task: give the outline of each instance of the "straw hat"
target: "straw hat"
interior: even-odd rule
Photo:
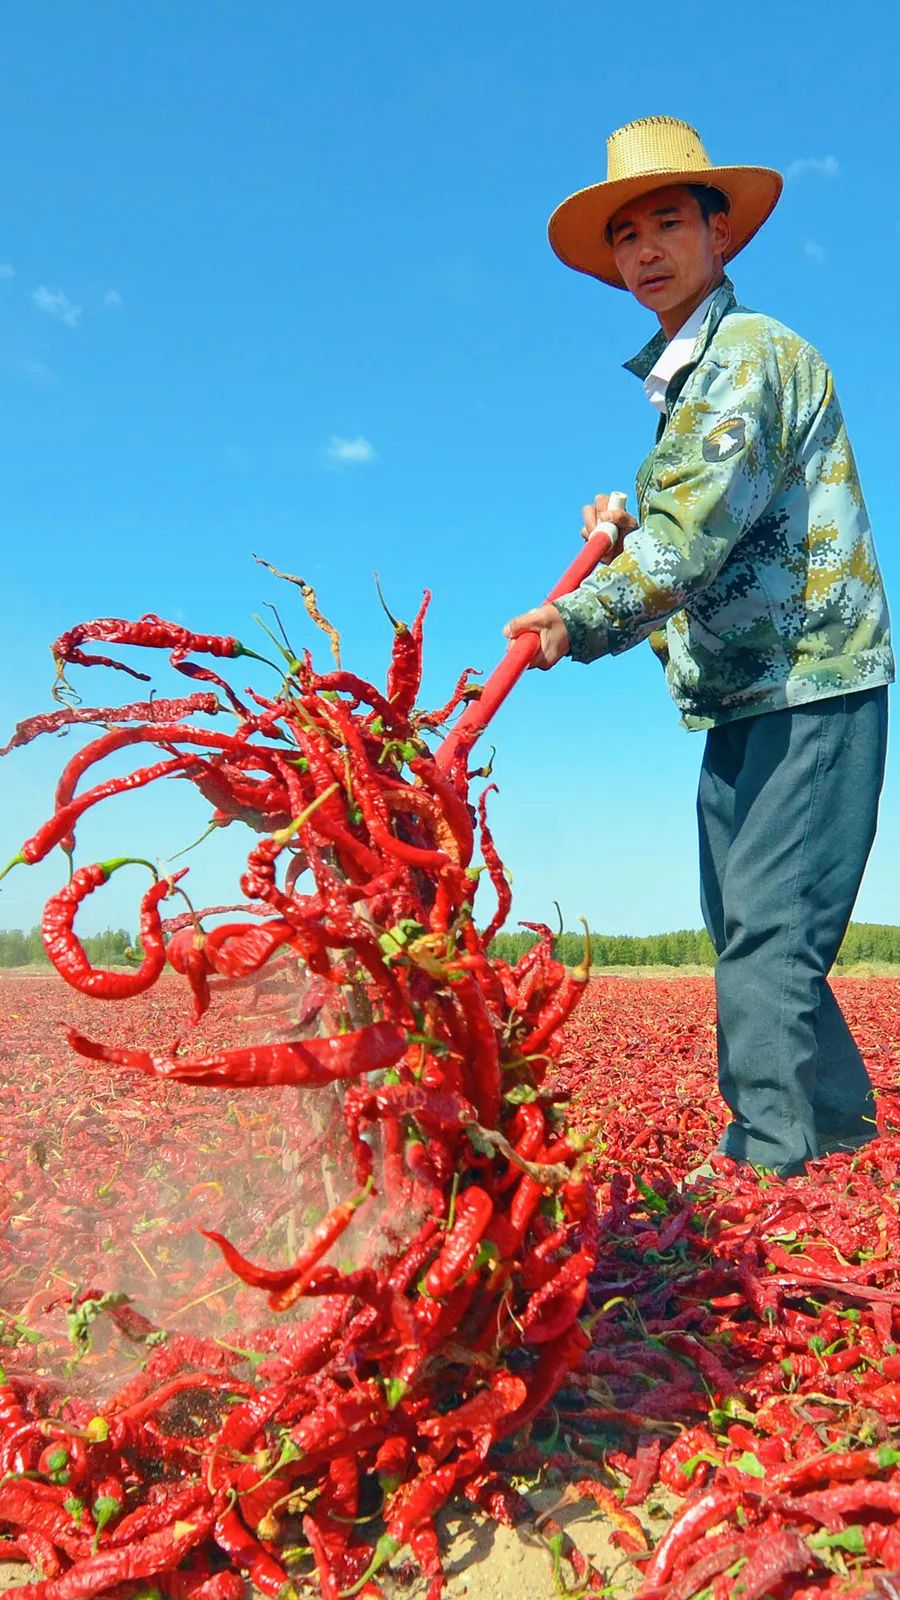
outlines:
[[[651,115],[614,130],[607,143],[607,179],[570,195],[552,214],[548,229],[551,246],[564,263],[620,289],[625,286],[615,266],[612,249],[604,235],[611,216],[625,203],[655,189],[678,183],[706,184],[720,190],[729,198],[732,241],[725,259],[730,260],[748,243],[776,205],[784,182],[779,172],[759,166],[714,167],[695,129],[677,118]]]

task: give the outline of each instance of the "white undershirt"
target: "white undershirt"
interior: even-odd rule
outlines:
[[[665,412],[665,398],[668,385],[673,375],[690,362],[698,334],[710,305],[718,290],[718,286],[698,305],[687,320],[664,348],[647,377],[643,381],[643,386],[649,402],[661,414]]]

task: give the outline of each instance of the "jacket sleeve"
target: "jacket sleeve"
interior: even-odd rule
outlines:
[[[781,469],[783,439],[789,434],[776,367],[760,351],[750,353],[744,345],[725,365],[717,364],[701,395],[680,402],[655,453],[653,471],[644,496],[642,520],[616,559],[590,576],[574,593],[555,602],[568,630],[572,658],[583,663],[631,648],[657,630],[713,580],[744,532],[760,517],[774,492]]]

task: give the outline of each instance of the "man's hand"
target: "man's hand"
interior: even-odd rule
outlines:
[[[608,505],[610,496],[606,494],[597,494],[592,504],[585,505],[582,510],[583,525],[581,531],[582,538],[586,540],[592,537],[598,522],[610,522],[618,529],[619,538],[608,559],[613,559],[621,549],[625,536],[636,529],[640,525],[627,511],[614,508],[610,510]]]
[[[525,632],[538,634],[540,639],[540,650],[530,665],[541,670],[549,670],[570,651],[569,637],[563,618],[555,606],[548,602],[513,619],[505,625],[503,632],[507,639],[512,641]]]

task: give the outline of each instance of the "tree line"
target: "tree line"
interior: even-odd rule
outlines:
[[[705,930],[679,930],[645,936],[591,933],[593,965],[598,966],[657,966],[712,965],[715,958],[712,944]],[[849,928],[838,958],[838,967],[868,961],[900,963],[900,926],[853,922]],[[39,926],[26,933],[19,929],[0,931],[0,969],[34,964],[49,965]],[[137,939],[121,928],[85,936],[82,942],[92,964],[104,967],[121,965],[140,948]],[[492,943],[491,953],[512,964],[535,942],[536,935],[526,930],[499,934]],[[556,937],[556,956],[569,966],[577,965],[583,958],[584,934],[566,931]]]
[[[0,967],[18,967],[34,964],[50,966],[39,927],[35,926],[27,933],[19,929],[0,930]],[[121,965],[125,963],[126,952],[133,952],[134,942],[131,935],[124,929],[108,929],[98,934],[84,936],[82,944],[92,964],[101,967]]]
[[[706,931],[688,929],[645,936],[591,934],[593,966],[656,966],[713,965],[715,958],[713,946]],[[837,966],[847,966],[863,961],[900,962],[900,926],[868,923],[851,923],[838,956]],[[492,943],[491,953],[512,964],[535,942],[535,934],[524,931],[499,934]],[[562,932],[556,938],[556,956],[568,965],[576,965],[583,957],[584,935],[576,932]]]

